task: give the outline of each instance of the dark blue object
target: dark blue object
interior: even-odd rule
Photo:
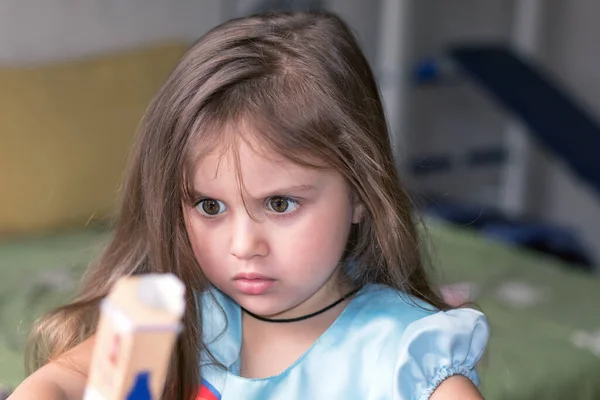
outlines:
[[[437,173],[448,172],[452,170],[454,166],[450,156],[441,154],[437,155],[432,155],[425,157],[418,158],[411,162],[410,168],[413,174],[418,175],[428,175],[433,173]]]
[[[136,376],[136,380],[133,387],[131,391],[127,396],[127,400],[152,400],[152,398],[149,386],[150,373],[147,371],[143,371]]]
[[[465,226],[477,229],[481,229],[490,224],[499,223],[505,220],[504,216],[500,213],[493,209],[485,207],[480,207],[459,203],[450,202],[446,200],[437,201],[432,201],[425,207],[424,211],[426,215],[446,221],[456,225]]]
[[[466,154],[466,165],[472,168],[488,166],[493,166],[502,164],[508,161],[508,156],[506,150],[503,148],[498,148],[495,147],[491,148],[475,149]]]
[[[521,223],[510,222],[490,224],[481,229],[484,235],[488,237],[502,240],[504,242],[539,251],[556,256],[565,261],[578,265],[591,267],[592,263],[589,257],[581,244],[576,238],[576,234],[567,228],[538,223],[521,222]]]
[[[424,84],[431,83],[437,81],[443,77],[443,75],[439,64],[434,58],[429,58],[420,60],[414,70],[414,74],[416,82],[420,84]]]
[[[455,225],[468,228],[481,232],[483,236],[519,247],[544,253],[558,258],[569,263],[573,268],[588,271],[593,271],[594,261],[583,244],[579,240],[575,232],[567,228],[525,218],[512,218],[493,208],[466,204],[438,198],[431,197],[429,203],[421,208],[425,215],[443,220]]]
[[[471,77],[512,113],[522,120],[530,129],[537,139],[562,159],[578,176],[600,192],[600,158],[597,153],[600,148],[600,128],[596,120],[563,88],[540,69],[517,55],[504,45],[459,45],[450,48],[448,52],[455,65],[459,66],[465,74]]]

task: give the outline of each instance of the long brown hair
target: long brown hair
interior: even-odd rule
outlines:
[[[99,300],[107,294],[114,281],[121,276],[151,272],[173,272],[187,284],[188,299],[183,332],[177,344],[165,390],[165,399],[191,399],[198,382],[198,354],[202,347],[200,313],[193,294],[208,285],[192,253],[185,229],[183,208],[191,201],[189,179],[193,167],[210,144],[216,146],[226,138],[221,136],[225,124],[245,122],[252,124],[263,143],[293,161],[309,167],[334,169],[347,179],[355,195],[365,206],[366,217],[357,225],[349,243],[348,255],[359,262],[353,278],[360,283],[380,283],[413,295],[441,309],[447,307],[431,288],[421,258],[418,235],[410,200],[399,179],[395,166],[382,105],[373,74],[351,31],[336,15],[323,12],[305,13],[270,13],[228,21],[208,32],[184,56],[150,106],[141,124],[122,188],[122,202],[111,241],[99,261],[91,265],[75,301],[49,315],[36,326],[32,350],[34,368],[58,356],[94,332]]]

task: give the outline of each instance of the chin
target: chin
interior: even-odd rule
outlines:
[[[266,317],[272,317],[286,312],[289,308],[283,305],[281,301],[274,297],[262,295],[258,296],[250,296],[242,294],[232,298],[243,308],[255,314]]]

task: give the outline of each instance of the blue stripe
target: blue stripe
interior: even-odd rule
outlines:
[[[211,391],[214,396],[216,396],[217,400],[219,400],[221,399],[221,395],[215,387],[206,380],[207,379],[202,378],[202,385],[204,386]]]

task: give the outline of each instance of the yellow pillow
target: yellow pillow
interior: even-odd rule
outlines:
[[[188,46],[182,43],[155,46],[145,49],[54,65],[23,68],[0,68],[0,235],[32,233],[70,226],[82,226],[90,220],[104,218],[113,211],[119,185],[131,142],[140,119],[150,101]]]

